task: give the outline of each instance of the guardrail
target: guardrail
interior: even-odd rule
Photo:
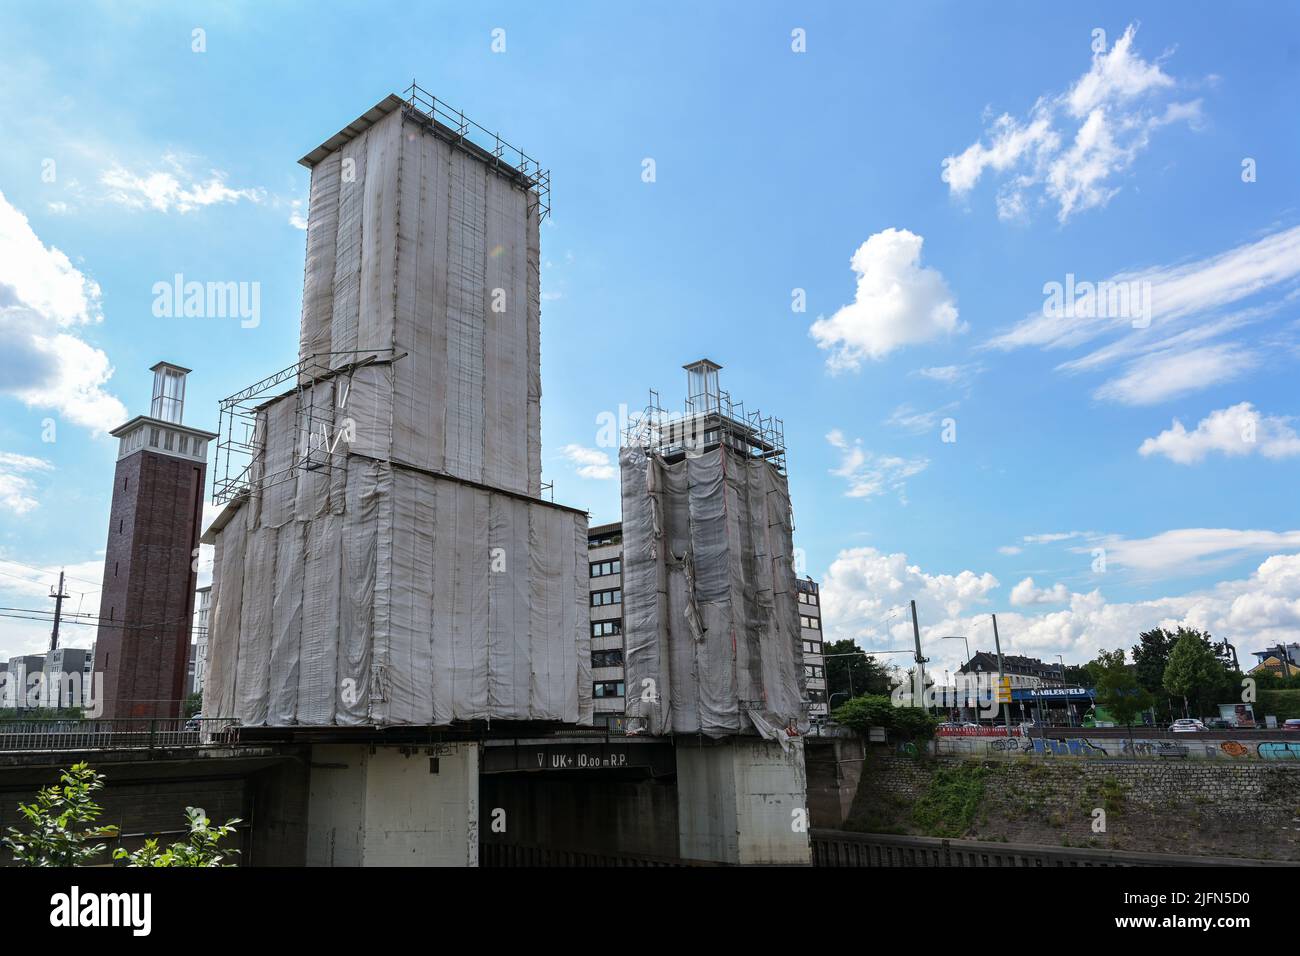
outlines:
[[[34,752],[100,750],[146,750],[192,748],[235,742],[238,738],[238,722],[231,718],[118,718],[114,719],[56,720],[25,720],[0,719],[0,752]]]
[[[810,831],[814,865],[825,867],[1145,867],[1171,866],[1296,866],[1300,864],[1227,857],[1207,857],[961,840],[815,829]]]

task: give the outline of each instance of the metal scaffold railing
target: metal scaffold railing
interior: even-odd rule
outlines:
[[[465,116],[463,112],[451,106],[420,87],[414,81],[403,94],[408,116],[432,126],[446,138],[461,145],[468,144],[482,151],[495,167],[517,175],[524,180],[534,197],[530,207],[537,209],[539,222],[550,214],[550,170],[542,168],[538,160],[502,139],[499,134],[489,130]]]
[[[337,437],[330,434],[335,422],[318,420],[319,403],[312,401],[312,390],[322,382],[350,378],[357,369],[374,364],[390,364],[404,355],[391,348],[319,353],[275,373],[221,400],[219,404],[219,424],[213,472],[213,502],[223,505],[257,488],[263,490],[291,478],[299,471],[319,469],[332,456],[346,453],[347,445],[339,452]],[[272,472],[266,472],[264,453],[266,449],[265,417],[261,412],[269,403],[291,396],[295,399],[295,439],[293,453],[288,466]],[[284,392],[279,389],[288,381],[293,386]]]
[[[669,412],[662,407],[658,390],[650,389],[647,407],[638,415],[631,416],[625,435],[626,445],[652,451],[666,458],[692,453],[723,444],[749,457],[767,459],[782,475],[786,474],[786,451],[783,420],[773,416],[764,416],[757,410],[746,412],[743,402],[735,402],[725,390],[686,399],[684,412]]]

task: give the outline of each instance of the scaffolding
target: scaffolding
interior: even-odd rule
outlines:
[[[214,461],[212,498],[215,504],[226,504],[257,489],[263,490],[295,477],[298,472],[318,470],[333,457],[346,457],[348,437],[344,431],[334,429],[334,418],[319,417],[319,405],[311,399],[315,386],[328,381],[346,381],[340,390],[340,404],[345,403],[352,376],[358,369],[373,365],[389,365],[406,355],[391,348],[319,353],[275,373],[219,401],[219,424]],[[292,395],[295,401],[295,443],[289,466],[271,473],[265,472],[266,426],[265,408]],[[294,386],[286,391],[277,391],[284,383],[292,381]]]
[[[727,391],[721,389],[686,399],[683,413],[669,412],[662,407],[658,390],[650,389],[648,403],[642,413],[631,416],[624,434],[625,445],[655,453],[670,462],[698,455],[723,443],[746,457],[768,460],[782,476],[786,476],[786,451],[783,420],[774,416],[764,416],[758,409],[747,413],[742,402],[733,401]]]
[[[550,170],[542,168],[538,160],[505,141],[496,133],[467,118],[463,112],[453,108],[413,82],[402,95],[405,117],[441,137],[466,149],[489,163],[495,170],[514,175],[531,193],[529,210],[537,210],[539,223],[550,215]]]

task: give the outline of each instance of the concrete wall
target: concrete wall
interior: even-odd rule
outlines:
[[[733,737],[720,744],[691,746],[680,738],[677,746],[678,817],[680,826],[679,852],[682,858],[733,864],[808,865],[811,857],[807,832],[806,775],[802,742],[795,741],[787,752],[776,743],[759,739]]]
[[[931,836],[914,824],[913,809],[919,799],[934,792],[940,771],[979,775],[983,794],[963,837],[971,839],[1108,848],[1117,850],[1300,860],[1300,764],[1276,761],[1174,760],[1155,758],[1122,760],[1046,759],[1038,757],[973,759],[954,756],[902,757],[883,747],[871,747],[848,828]]]
[[[357,745],[321,745],[313,747],[307,833],[307,866],[476,866],[478,862],[478,744],[468,743],[406,748]]]
[[[838,829],[849,816],[862,772],[865,742],[859,737],[825,737],[809,736],[804,738],[807,785],[807,801],[810,817],[810,825],[817,828]]]

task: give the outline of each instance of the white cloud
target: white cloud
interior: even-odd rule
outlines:
[[[953,411],[958,407],[957,403],[951,403],[940,408],[928,411],[919,411],[906,404],[896,407],[885,423],[915,434],[920,434],[935,430],[941,423],[944,416]]]
[[[113,372],[106,354],[81,339],[75,327],[102,322],[100,286],[80,272],[60,249],[45,246],[35,234],[26,217],[0,194],[0,346],[0,393],[13,395],[30,407],[54,410],[74,423],[102,433],[125,421],[126,409],[118,399],[104,390]]]
[[[1221,344],[1184,351],[1169,351],[1143,357],[1133,362],[1123,374],[1104,383],[1094,391],[1095,397],[1128,405],[1151,405],[1215,385],[1236,380],[1256,365],[1258,360],[1251,352],[1234,345]]]
[[[165,213],[174,210],[183,214],[218,203],[233,203],[243,200],[259,204],[266,198],[265,190],[258,188],[232,188],[226,185],[226,173],[212,169],[206,179],[200,179],[189,172],[179,156],[170,153],[163,156],[165,170],[153,169],[136,173],[116,163],[101,174],[100,181],[108,190],[106,195],[109,200],[136,209],[150,209]]]
[[[1131,648],[1142,631],[1155,627],[1175,628],[1181,625],[1207,630],[1217,638],[1230,636],[1244,662],[1252,651],[1281,640],[1300,641],[1300,554],[1269,555],[1247,578],[1224,581],[1208,589],[1128,603],[1109,603],[1099,590],[1068,595],[1069,607],[1042,613],[998,612],[998,622],[1003,651],[1054,660],[1060,652],[1068,663],[1083,663],[1094,658],[1099,649]],[[852,639],[867,651],[911,648],[912,636],[907,600],[916,597],[924,652],[931,660],[926,669],[932,673],[961,666],[966,651],[961,642],[940,640],[944,635],[967,635],[971,650],[993,650],[993,634],[988,614],[980,608],[998,582],[968,569],[951,576],[934,576],[907,562],[905,555],[885,555],[870,549],[841,550],[821,586],[823,625],[828,640]],[[881,660],[911,666],[907,656],[885,656]]]
[[[1013,606],[1025,606],[1043,604],[1063,603],[1070,599],[1070,592],[1064,584],[1058,583],[1050,588],[1041,588],[1037,587],[1032,577],[1026,577],[1013,588],[1010,595],[1010,601]]]
[[[568,444],[561,449],[562,456],[576,468],[577,474],[583,478],[599,480],[609,480],[617,477],[618,469],[611,461],[608,454],[599,450],[575,444]]]
[[[900,502],[906,504],[905,484],[907,479],[925,470],[929,463],[928,458],[906,459],[894,456],[876,456],[864,450],[860,439],[848,440],[839,429],[834,429],[826,435],[827,441],[841,452],[841,464],[829,473],[847,480],[848,488],[844,496],[855,498],[870,498],[892,490],[897,493]]]
[[[1170,530],[1147,538],[1130,539],[1114,534],[1092,536],[1086,546],[1070,549],[1078,554],[1091,554],[1095,548],[1104,548],[1107,565],[1132,569],[1148,576],[1175,574],[1180,576],[1198,574],[1225,566],[1247,556],[1296,549],[1300,549],[1300,530],[1282,531],[1216,528],[1187,528]]]
[[[1000,554],[1012,556],[1022,553],[1023,548],[1013,545],[1009,545],[1005,546],[1002,546],[997,549]]]
[[[920,368],[917,373],[923,377],[947,385],[956,386],[966,384],[977,375],[984,371],[983,365],[976,363],[961,365],[955,365]]]
[[[36,486],[31,476],[36,473],[50,471],[53,467],[51,463],[43,459],[7,452],[0,452],[0,507],[18,515],[23,515],[39,506],[39,501],[35,496]]]
[[[1091,67],[1065,93],[1040,96],[1023,122],[1004,112],[993,121],[982,138],[961,152],[943,159],[941,177],[955,197],[969,194],[986,172],[1011,175],[997,193],[998,216],[1007,220],[1028,214],[1032,194],[1041,189],[1040,201],[1053,200],[1058,204],[1057,220],[1063,223],[1079,211],[1104,206],[1120,190],[1112,182],[1148,145],[1152,131],[1175,122],[1199,122],[1200,101],[1166,103],[1162,111],[1154,109],[1156,99],[1176,88],[1175,81],[1156,64],[1143,60],[1132,47],[1136,30],[1132,24],[1108,51],[1094,53]]]
[[[1149,288],[1149,313],[1143,322],[1105,310],[1085,310],[1067,317],[1042,307],[986,343],[987,347],[1005,350],[1027,347],[1055,350],[1073,349],[1107,336],[1110,340],[1058,365],[1056,370],[1079,374],[1119,366],[1119,372],[1099,386],[1094,394],[1097,398],[1129,404],[1150,404],[1237,379],[1262,362],[1267,349],[1247,335],[1249,329],[1300,302],[1300,227],[1292,227],[1193,262],[1117,274],[1103,281],[1115,287]],[[1242,301],[1256,295],[1269,299],[1252,303]]]
[[[864,359],[880,360],[899,348],[966,331],[966,325],[960,322],[955,301],[940,271],[920,265],[923,238],[906,230],[890,228],[869,237],[852,255],[851,266],[858,276],[855,300],[828,318],[818,317],[809,330],[819,347],[832,352],[826,363],[834,371],[858,369]]]
[[[290,201],[290,209],[289,224],[296,229],[305,230],[308,228],[308,220],[303,211],[303,201],[298,199]]]
[[[1179,464],[1194,464],[1216,451],[1233,458],[1258,453],[1269,458],[1280,458],[1300,455],[1300,438],[1285,417],[1262,416],[1250,402],[1243,402],[1228,408],[1213,411],[1190,432],[1175,418],[1171,428],[1143,442],[1138,451],[1144,456],[1162,455]]]

